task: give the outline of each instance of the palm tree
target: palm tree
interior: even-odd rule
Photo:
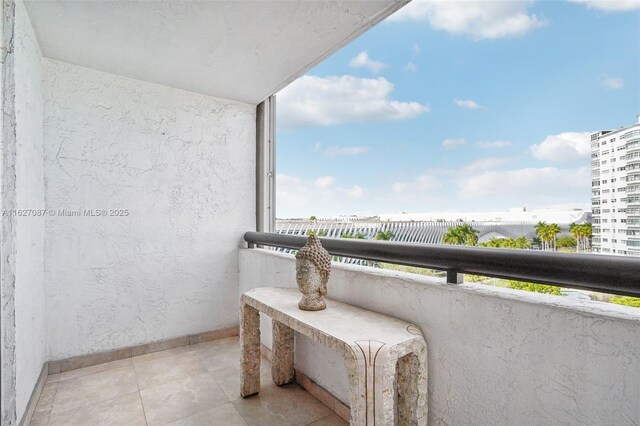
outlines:
[[[515,239],[510,237],[504,238],[498,238],[494,237],[487,241],[478,245],[486,247],[502,248],[523,249],[527,249],[531,247],[531,242],[526,237],[522,236]]]
[[[580,226],[575,223],[571,223],[569,226],[569,230],[571,235],[576,241],[576,252],[580,252],[581,238]]]
[[[542,221],[535,224],[535,229],[536,233],[542,242],[543,250],[556,250],[556,243],[557,235],[562,231],[559,225],[554,223],[548,224]]]
[[[388,231],[379,231],[375,237],[374,239],[377,240],[383,240],[387,241],[391,240],[394,236],[394,235],[391,230],[386,230]]]
[[[479,244],[479,246],[497,248],[504,247],[504,243],[503,238],[499,238],[493,237],[491,239],[485,242]]]
[[[514,248],[523,249],[529,249],[531,246],[531,241],[524,236],[522,236],[513,240],[513,246]]]
[[[549,225],[548,233],[550,241],[553,243],[553,251],[556,251],[556,244],[557,236],[561,231],[561,229],[559,225],[554,223]]]
[[[547,250],[547,241],[546,237],[548,228],[548,224],[543,221],[539,221],[535,226],[535,231],[537,236],[538,236],[542,243],[542,248],[543,250]]]
[[[443,236],[442,241],[444,244],[461,245],[468,245],[473,246],[477,245],[478,239],[478,235],[479,231],[473,228],[469,224],[464,224],[456,227],[449,227],[446,232]]]
[[[350,233],[344,232],[341,234],[341,238],[354,239],[366,239],[366,236],[363,234],[358,232],[354,234],[355,233]]]
[[[592,225],[588,223],[587,223],[582,224],[577,226],[578,230],[578,234],[581,241],[582,239],[582,244],[583,250],[587,250],[587,246],[589,245],[589,241],[592,235]]]
[[[464,238],[459,229],[459,227],[454,228],[452,227],[448,227],[447,232],[443,235],[442,240],[443,244],[458,245],[464,245]]]

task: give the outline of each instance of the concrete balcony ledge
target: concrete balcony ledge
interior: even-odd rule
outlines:
[[[423,330],[429,350],[429,423],[435,424],[637,424],[640,418],[640,312],[635,308],[474,284],[448,285],[442,279],[351,265],[334,264],[329,284],[329,297],[416,324]],[[348,402],[346,371],[340,355],[301,336],[296,336],[296,367],[344,403]],[[295,287],[295,260],[293,256],[262,249],[240,250],[240,292],[263,286]],[[270,347],[270,329],[267,318],[262,325],[264,344]]]

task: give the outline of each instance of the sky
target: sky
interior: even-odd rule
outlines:
[[[590,132],[633,125],[640,110],[640,0],[468,1],[413,1],[305,74],[277,94],[277,159],[276,201],[278,218],[343,215],[371,215],[403,212],[500,211],[515,207],[534,209],[591,208]]]

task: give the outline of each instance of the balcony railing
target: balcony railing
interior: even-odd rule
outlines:
[[[456,246],[331,238],[320,238],[323,246],[334,256],[342,256],[447,271],[447,283],[456,284],[462,283],[462,273],[552,285],[585,290],[631,296],[640,297],[640,260],[622,256],[605,256],[589,254],[555,253],[531,250],[519,250]],[[250,245],[270,246],[293,249],[300,249],[307,241],[307,237],[268,233],[246,232],[244,238]]]

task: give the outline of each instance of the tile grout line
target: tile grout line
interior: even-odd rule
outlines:
[[[212,377],[214,383],[219,386],[224,395],[227,400],[225,403],[212,407],[207,407],[199,411],[193,412],[182,417],[176,419],[171,422],[173,422],[184,419],[211,409],[214,408],[221,407],[227,404],[231,404],[234,409],[235,409],[230,399],[219,384],[213,373],[209,371],[199,359],[195,358],[195,361],[203,367],[204,372],[188,376],[182,378],[178,378],[162,383],[158,383],[144,389],[146,390],[165,385],[172,382],[188,379],[191,379],[198,376],[207,375]],[[146,414],[146,411],[144,407],[144,402],[142,399],[140,385],[138,382],[138,375],[132,358],[133,367],[137,385],[145,417],[145,422],[149,425]],[[162,359],[172,358],[173,357],[183,356],[186,354],[174,354]],[[171,350],[176,348],[166,349]],[[138,356],[133,358],[140,357]]]
[[[143,399],[142,398],[140,386],[138,381],[138,377],[134,361],[133,363],[133,358],[131,358],[132,367],[136,381],[136,385],[138,390],[138,396],[140,400],[143,412],[143,415],[145,420],[145,424],[148,426],[149,424],[147,417]]]
[[[306,426],[312,426],[313,424],[325,419],[326,419],[334,415],[335,415],[340,418],[341,417],[334,412],[331,413],[318,419],[314,420],[309,423],[306,424]]]

